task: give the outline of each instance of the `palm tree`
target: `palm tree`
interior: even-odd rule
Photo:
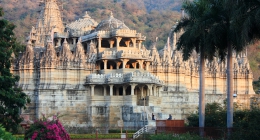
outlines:
[[[204,135],[205,117],[205,59],[211,59],[214,57],[211,55],[210,49],[207,49],[207,47],[205,39],[207,35],[208,30],[208,26],[206,22],[201,16],[205,14],[209,9],[208,2],[208,0],[201,0],[197,1],[189,2],[191,1],[185,1],[183,5],[183,8],[188,15],[188,16],[182,18],[182,19],[177,25],[174,31],[175,32],[183,32],[183,33],[180,37],[177,42],[177,49],[182,51],[183,53],[183,58],[184,60],[188,60],[195,49],[195,51],[200,54],[200,71],[199,69],[200,77],[199,98],[199,119],[200,135],[202,136]]]
[[[251,40],[248,36],[244,36],[250,31],[243,26],[244,21],[243,20],[246,16],[246,10],[243,11],[242,5],[243,1],[248,1],[246,0],[210,0],[211,2],[210,8],[211,10],[202,17],[208,20],[206,21],[210,26],[208,34],[206,40],[213,51],[216,52],[222,61],[226,56],[227,60],[227,127],[230,131],[233,127],[233,62],[232,58],[233,52],[240,52],[244,50],[247,44]]]

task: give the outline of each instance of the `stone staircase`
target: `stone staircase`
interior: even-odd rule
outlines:
[[[137,131],[137,132],[133,134],[133,139],[135,139],[144,134],[155,134],[156,127],[155,126],[151,126],[147,125],[145,126]]]

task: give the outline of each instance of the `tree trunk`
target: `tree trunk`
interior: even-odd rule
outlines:
[[[199,52],[201,53],[200,58],[200,79],[199,96],[199,120],[200,136],[203,137],[204,135],[205,118],[205,64],[204,53],[203,51]]]
[[[230,132],[233,126],[233,67],[232,52],[233,54],[232,49],[232,47],[230,43],[228,45],[227,63],[227,128],[229,132]]]

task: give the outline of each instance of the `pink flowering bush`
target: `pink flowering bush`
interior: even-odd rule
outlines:
[[[70,140],[70,137],[60,122],[58,118],[58,117],[55,116],[54,115],[52,120],[50,119],[46,119],[44,115],[43,114],[43,119],[42,119],[35,121],[25,133],[25,139],[38,140]]]

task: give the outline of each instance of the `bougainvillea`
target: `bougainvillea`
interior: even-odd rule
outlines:
[[[43,114],[43,119],[37,120],[35,121],[25,133],[25,139],[38,140],[70,140],[70,137],[62,125],[57,116],[53,116],[53,118],[51,119],[46,119]]]

